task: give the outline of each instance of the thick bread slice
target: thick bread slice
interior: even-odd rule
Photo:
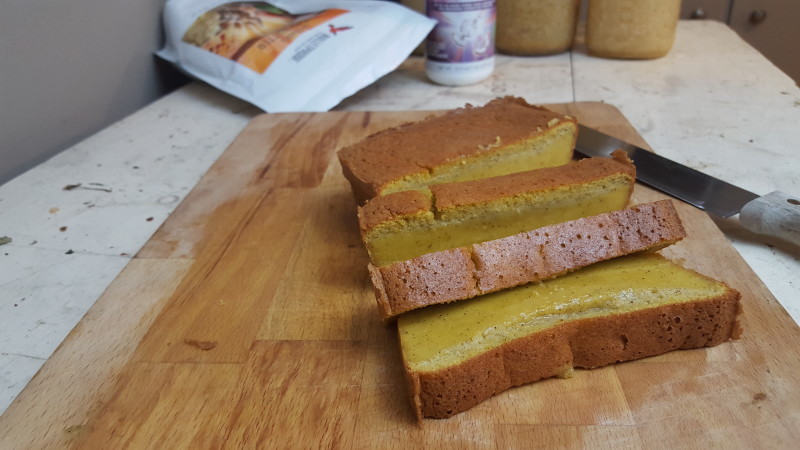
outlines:
[[[570,377],[574,367],[590,368],[662,354],[673,350],[713,346],[739,337],[741,330],[738,322],[740,294],[726,285],[674,264],[655,254],[648,253],[613,259],[548,281],[491,294],[468,301],[428,307],[399,316],[398,326],[411,402],[417,417],[444,418],[462,412],[511,387],[554,376]],[[518,299],[512,304],[498,297],[515,291]]]
[[[369,269],[381,317],[385,321],[393,320],[399,314],[426,306],[466,299],[531,282],[545,280],[602,261],[640,251],[654,251],[684,239],[686,233],[671,200],[661,201],[634,206],[627,209],[574,220],[553,225],[495,240],[458,248],[445,250],[380,267],[370,264]]]
[[[388,193],[421,188],[433,184],[476,179],[565,164],[571,160],[577,133],[577,123],[575,119],[529,104],[520,98],[507,97],[494,100],[481,107],[466,106],[438,116],[379,132],[337,152],[344,174],[349,181],[356,199],[360,205],[372,197]]]
[[[374,198],[358,210],[361,235],[374,265],[381,266],[438,251],[505,237],[547,225],[621,209],[628,205],[635,181],[635,168],[623,152],[616,152],[613,158],[589,158],[565,165],[477,180],[431,186],[428,194],[418,191],[405,191]]]

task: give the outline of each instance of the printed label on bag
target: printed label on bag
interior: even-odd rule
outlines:
[[[391,1],[341,0],[166,0],[164,10],[166,41],[158,56],[174,64],[190,75],[234,96],[251,103],[268,112],[326,111],[398,67],[432,30],[436,21]]]
[[[330,9],[311,14],[293,15],[264,2],[235,2],[221,5],[201,15],[188,29],[183,37],[183,41],[242,64],[258,73],[264,73],[280,54],[302,34],[321,24],[348,12],[343,9]],[[316,35],[294,55],[293,60],[298,61],[332,35],[347,30],[347,26],[337,26],[330,24],[328,32]]]
[[[429,17],[437,20],[437,24],[427,40],[427,56],[429,60],[444,62],[472,62],[484,60],[494,55],[495,15],[495,1],[456,1],[452,2],[432,0],[427,1],[427,13]]]

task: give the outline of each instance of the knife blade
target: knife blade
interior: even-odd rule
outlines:
[[[775,192],[761,196],[701,172],[589,127],[580,124],[575,150],[586,156],[608,156],[617,149],[625,151],[636,167],[637,180],[654,188],[686,202],[719,217],[726,218],[740,213],[739,220],[742,226],[756,233],[772,235],[800,246],[800,197],[793,197],[781,192]]]

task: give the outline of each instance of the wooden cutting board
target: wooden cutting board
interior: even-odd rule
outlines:
[[[367,256],[359,241],[354,203],[335,156],[336,150],[380,129],[428,116],[429,112],[332,112],[328,113],[261,115],[248,125],[163,226],[128,265],[0,419],[0,448],[203,448],[306,447],[310,448],[449,447],[737,447],[760,448],[791,447],[800,440],[800,330],[705,213],[681,203],[677,205],[690,237],[663,253],[705,274],[726,282],[742,292],[744,337],[711,349],[681,351],[594,370],[579,370],[571,380],[552,379],[509,390],[454,418],[416,423],[407,401],[395,329],[380,322],[366,271]],[[646,145],[617,109],[599,102],[553,106],[589,125],[642,145]],[[637,184],[634,199],[640,203],[664,197]]]

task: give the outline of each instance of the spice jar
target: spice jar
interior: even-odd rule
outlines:
[[[667,54],[673,45],[681,4],[681,0],[589,0],[586,36],[586,43],[589,54],[603,57],[633,59],[649,59],[662,57]]]
[[[426,73],[429,79],[439,84],[454,86],[473,84],[482,81],[491,75],[494,69],[495,57],[495,22],[496,15],[495,0],[426,0],[426,10],[428,17],[435,19],[437,23],[426,40]]]
[[[559,53],[568,50],[573,43],[581,0],[496,0],[497,16],[496,45],[498,52],[517,55],[539,55]]]

